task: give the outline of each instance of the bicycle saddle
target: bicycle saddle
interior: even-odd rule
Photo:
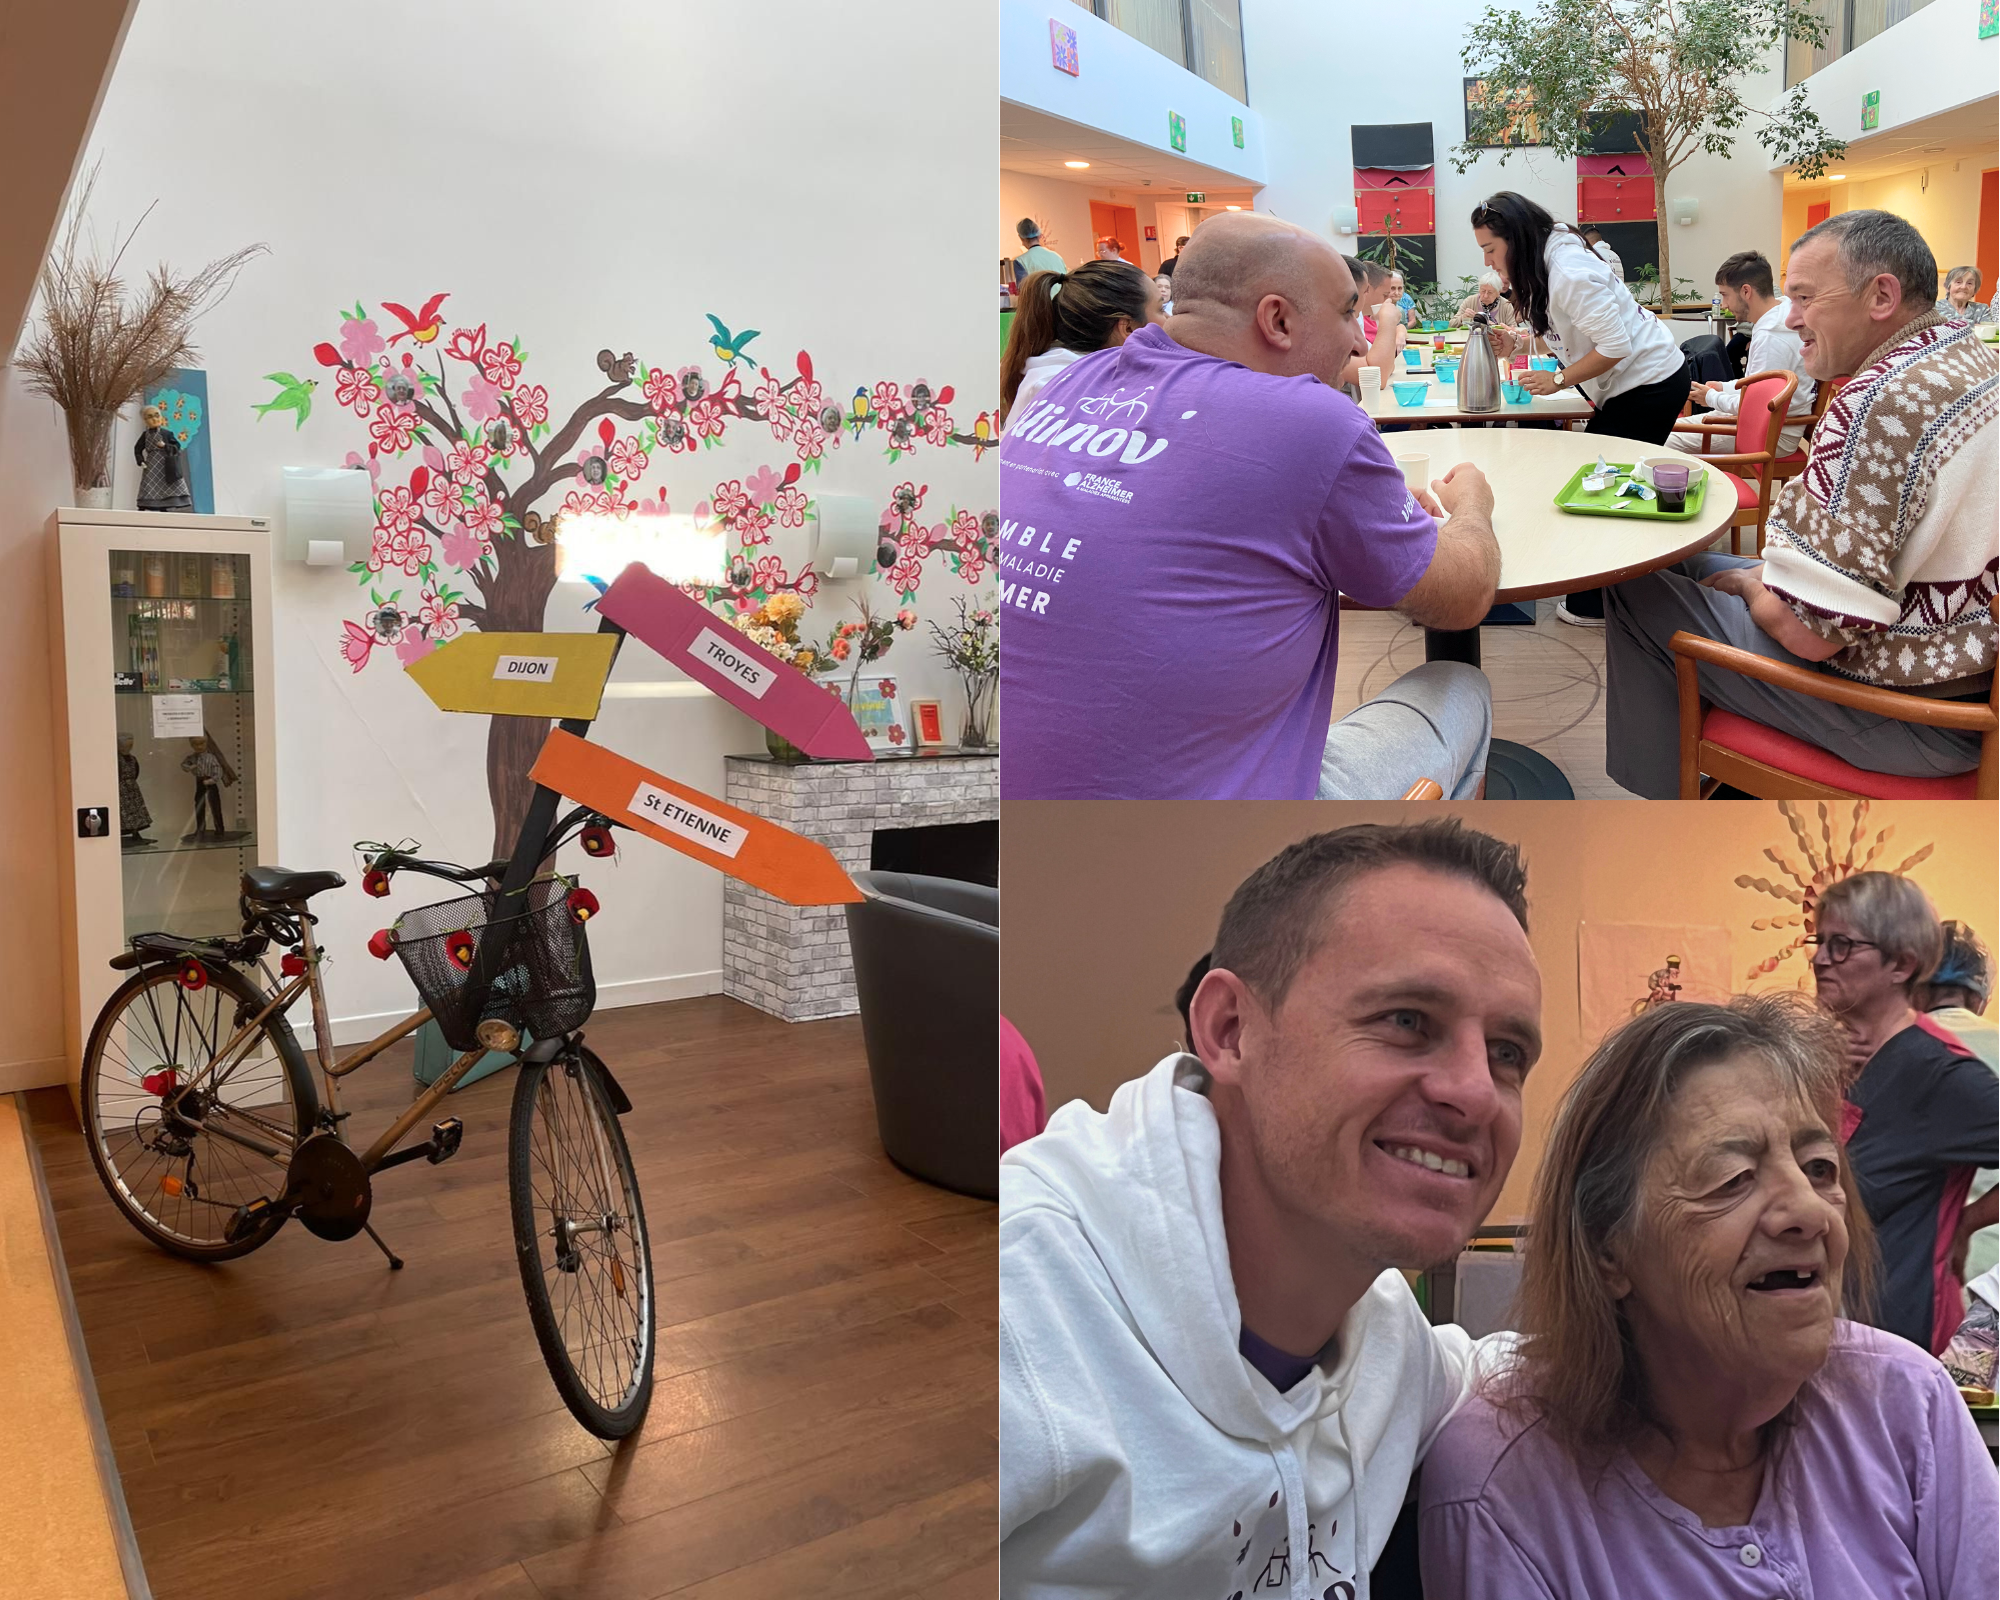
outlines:
[[[246,898],[264,904],[283,904],[302,901],[315,894],[344,886],[345,880],[341,874],[331,871],[296,871],[274,866],[255,866],[243,872],[240,889]]]

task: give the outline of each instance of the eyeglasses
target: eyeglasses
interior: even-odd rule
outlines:
[[[1844,964],[1857,948],[1881,948],[1872,941],[1860,940],[1841,934],[1825,935],[1809,935],[1802,942],[1808,946],[1825,949],[1830,964],[1837,965]]]

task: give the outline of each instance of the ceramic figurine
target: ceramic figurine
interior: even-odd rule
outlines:
[[[195,777],[195,831],[183,836],[184,841],[224,839],[228,836],[223,820],[220,798],[222,785],[234,785],[238,777],[206,736],[195,736],[189,741],[193,751],[180,765]],[[212,830],[207,823],[212,818]]]
[[[134,445],[134,458],[141,471],[136,500],[138,510],[156,512],[189,512],[193,510],[182,445],[166,425],[162,407],[149,404],[142,409],[144,428]]]
[[[152,845],[154,841],[144,836],[144,831],[153,824],[150,812],[138,783],[140,765],[133,752],[133,735],[123,734],[118,736],[119,824],[122,844],[129,849]]]
[[[1676,1001],[1683,986],[1680,981],[1681,959],[1678,955],[1669,954],[1664,967],[1649,974],[1647,997],[1633,1007],[1635,1015]]]

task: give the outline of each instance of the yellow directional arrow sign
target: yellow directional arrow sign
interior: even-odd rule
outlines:
[[[596,717],[617,646],[617,636],[609,633],[474,632],[465,633],[411,664],[406,671],[438,707],[446,711],[592,720]]]

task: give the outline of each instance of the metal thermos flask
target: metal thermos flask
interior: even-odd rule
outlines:
[[[1474,315],[1457,376],[1459,409],[1468,412],[1499,411],[1502,402],[1500,368],[1489,339],[1489,323],[1485,313]]]

